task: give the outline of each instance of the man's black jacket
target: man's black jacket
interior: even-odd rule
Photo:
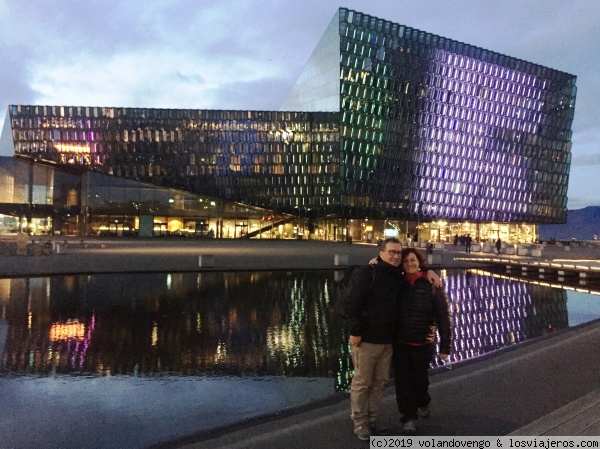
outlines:
[[[351,279],[351,292],[348,296],[343,306],[347,321],[350,334],[354,336],[361,336],[361,341],[369,343],[384,344],[393,343],[395,332],[396,307],[400,283],[402,279],[401,269],[385,262],[378,257],[378,262],[375,266],[375,277],[373,281],[372,269],[366,265],[357,269]]]

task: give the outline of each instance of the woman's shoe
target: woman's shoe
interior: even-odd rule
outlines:
[[[416,420],[410,420],[405,423],[403,427],[403,431],[405,434],[409,434],[411,435],[416,433],[417,429],[416,424]]]

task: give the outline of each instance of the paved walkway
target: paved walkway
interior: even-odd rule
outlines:
[[[285,240],[225,240],[171,239],[69,239],[53,237],[42,241],[52,240],[56,246],[52,255],[26,256],[0,256],[0,276],[9,276],[127,272],[147,272],[217,270],[309,269],[330,269],[351,264],[363,264],[378,253],[375,244]],[[432,267],[481,267],[472,261],[480,258],[519,261],[577,260],[579,264],[600,266],[600,246],[574,246],[571,251],[565,252],[563,247],[548,245],[542,253],[542,257],[496,255],[482,252],[467,255],[462,248],[442,250],[435,249],[434,253],[441,256],[441,262],[432,264]]]
[[[432,417],[421,423],[420,434],[425,435],[600,435],[600,367],[600,322],[555,333],[544,338],[507,348],[492,355],[465,362],[450,369],[442,368],[433,372],[431,392],[434,398]],[[0,258],[0,277],[68,273],[224,270],[291,269],[328,269],[366,261],[377,253],[375,245],[301,241],[219,241],[157,240],[98,240],[48,256],[16,256]],[[225,428],[193,435],[182,434],[180,438],[152,447],[157,448],[330,448],[367,447],[352,434],[347,397],[338,394],[328,402],[247,421]],[[395,434],[401,434],[391,387],[384,400],[383,419],[391,424]],[[470,267],[462,252],[442,250],[441,267]],[[591,264],[598,262],[588,250],[588,254],[574,249],[567,254],[574,259],[585,259]],[[520,256],[507,256],[514,260],[526,260]],[[89,427],[102,424],[86,423]],[[568,256],[564,251],[556,256]]]
[[[85,244],[69,243],[66,248],[61,248],[60,252],[45,256],[16,256],[0,257],[0,276],[13,276],[59,274],[77,274],[123,272],[163,272],[167,271],[180,272],[206,270],[212,270],[327,269],[366,262],[377,254],[376,245],[307,241],[283,240],[266,241],[262,240],[225,240],[165,239],[139,240],[113,239],[111,240],[87,240]]]
[[[533,436],[562,436],[566,435],[575,436],[588,436],[592,435],[596,436],[600,435],[600,389],[598,389],[560,408],[509,434],[510,435]]]
[[[463,364],[452,369],[440,369],[431,376],[432,412],[430,419],[419,422],[419,435],[443,436],[504,435],[600,435],[600,416],[597,412],[600,405],[600,362],[597,356],[600,343],[600,323],[596,323],[502,351],[492,357]],[[154,447],[155,448],[213,449],[228,448],[293,448],[357,448],[368,447],[368,443],[361,443],[353,434],[350,422],[348,399],[338,403],[298,413],[284,414],[211,434],[198,435]],[[383,400],[382,420],[390,424],[394,435],[401,435],[401,427],[399,423],[392,388]]]

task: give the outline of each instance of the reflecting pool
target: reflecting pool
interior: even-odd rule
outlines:
[[[216,377],[265,376],[331,378],[337,391],[347,390],[352,368],[342,320],[334,316],[331,306],[336,285],[343,273],[339,271],[276,271],[272,272],[223,272],[60,276],[0,279],[0,370],[5,375],[53,376],[70,374],[104,376],[201,376]],[[600,298],[592,292],[585,293],[497,276],[482,271],[449,270],[441,272],[451,304],[455,334],[452,362],[468,359],[558,330],[600,318]],[[432,366],[442,364],[436,357]]]

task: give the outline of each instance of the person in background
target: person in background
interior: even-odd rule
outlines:
[[[465,249],[467,254],[471,254],[472,238],[470,235],[471,234],[468,234],[465,239]]]
[[[498,238],[495,244],[497,250],[497,254],[500,255],[501,253],[501,243],[502,243],[500,238],[498,236]]]
[[[440,335],[440,360],[448,360],[453,340],[448,300],[443,289],[432,286],[425,276],[426,266],[425,259],[419,251],[413,248],[405,248],[402,253],[402,267],[404,281],[399,289],[398,304],[396,315],[396,332],[393,349],[393,368],[397,402],[404,433],[413,434],[417,431],[416,423],[419,416],[424,419],[429,417],[429,406],[431,399],[428,391],[429,385],[429,367],[435,350],[436,330]]]

